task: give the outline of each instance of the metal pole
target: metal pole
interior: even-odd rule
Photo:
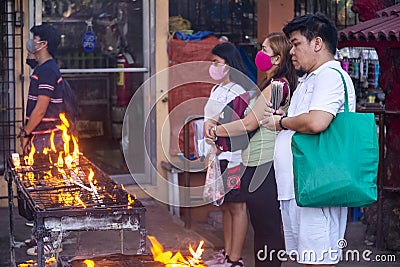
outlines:
[[[148,68],[90,68],[86,69],[60,69],[60,72],[63,74],[71,74],[82,73],[117,73],[121,72],[140,73],[146,73],[149,71]]]
[[[379,114],[379,154],[378,177],[378,186],[377,221],[376,245],[378,249],[383,249],[383,221],[382,223],[383,215],[383,203],[384,199],[383,192],[384,194],[383,185],[384,154],[385,138],[385,111]]]
[[[190,201],[190,180],[188,168],[189,168],[189,142],[190,144],[189,137],[189,127],[190,121],[186,121],[185,125],[184,126],[184,159],[183,157],[184,163],[184,182],[185,198],[184,202],[186,206]],[[184,221],[185,227],[185,228],[190,229],[191,227],[191,211],[190,207],[185,207]]]
[[[13,180],[12,175],[9,171],[7,165],[5,175],[5,179],[7,180],[8,186],[8,200],[9,214],[10,234],[10,262],[12,267],[16,266],[15,256],[14,241],[14,232],[15,234],[14,227],[14,223],[13,202],[13,198],[14,200],[13,194],[13,190],[12,186]]]

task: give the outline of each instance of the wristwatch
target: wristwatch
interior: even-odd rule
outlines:
[[[212,129],[214,136],[217,137],[217,133],[216,135],[217,129],[217,125],[214,125]]]
[[[279,121],[279,125],[282,130],[288,130],[288,128],[284,127],[282,123],[283,119],[287,117],[286,115],[282,116],[281,116]]]
[[[32,136],[32,134],[27,134],[26,130],[23,128],[22,128],[19,134],[19,136],[24,138],[28,138]]]

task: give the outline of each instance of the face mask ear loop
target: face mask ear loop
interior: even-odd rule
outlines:
[[[47,43],[47,41],[41,41],[37,42],[38,44],[39,45],[46,42],[46,45],[41,47],[41,48],[36,49],[35,52],[35,53],[41,50],[47,46],[48,46]]]

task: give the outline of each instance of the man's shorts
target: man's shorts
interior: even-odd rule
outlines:
[[[281,210],[283,225],[286,250],[291,259],[295,259],[302,264],[337,264],[341,257],[342,249],[347,244],[344,238],[347,220],[347,207],[335,207],[313,208],[301,207],[297,206],[295,199],[281,201]]]

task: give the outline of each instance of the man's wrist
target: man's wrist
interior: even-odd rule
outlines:
[[[286,115],[282,116],[281,116],[279,120],[279,125],[282,130],[288,130],[288,128],[284,127],[283,124],[283,119],[287,117]]]
[[[24,138],[28,138],[32,137],[32,133],[28,133],[23,127],[20,132],[19,136]]]

